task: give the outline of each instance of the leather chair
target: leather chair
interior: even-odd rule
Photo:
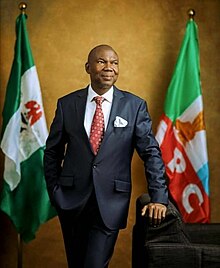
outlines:
[[[189,266],[192,268],[220,268],[220,223],[212,224],[184,224],[181,216],[179,212],[172,202],[169,202],[165,220],[157,228],[150,225],[147,218],[141,216],[141,208],[146,204],[150,202],[149,194],[143,194],[137,199],[136,206],[136,221],[133,228],[132,249],[132,268],[185,268]]]

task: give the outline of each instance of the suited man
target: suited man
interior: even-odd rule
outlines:
[[[49,195],[52,203],[56,207],[61,225],[69,268],[107,268],[112,256],[119,230],[126,227],[131,191],[131,161],[135,148],[144,163],[148,185],[148,191],[151,197],[151,202],[143,208],[142,215],[148,214],[151,221],[156,225],[164,218],[168,201],[167,190],[164,174],[164,167],[158,145],[152,133],[151,122],[148,112],[146,102],[142,99],[130,93],[117,89],[114,85],[119,75],[119,58],[113,48],[107,45],[99,45],[91,50],[88,56],[88,60],[85,66],[86,71],[90,76],[91,84],[85,88],[66,95],[58,100],[56,112],[47,141],[44,158],[45,176]],[[90,141],[92,123],[97,105],[93,99],[97,96],[102,96],[104,100],[99,108],[104,116],[104,137],[99,138],[103,141],[98,146],[98,152],[94,151]]]

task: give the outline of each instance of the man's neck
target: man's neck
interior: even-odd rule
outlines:
[[[105,87],[99,88],[91,84],[92,89],[99,95],[101,96],[102,95],[109,91],[112,87],[113,86],[109,87]]]

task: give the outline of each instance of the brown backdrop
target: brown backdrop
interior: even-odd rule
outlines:
[[[136,1],[128,0],[111,0],[107,1],[97,0],[68,0],[64,1],[50,0],[40,0],[36,1],[28,1],[28,30],[33,53],[39,76],[48,126],[52,121],[57,98],[74,90],[85,86],[89,81],[88,76],[83,69],[89,49],[98,44],[105,43],[112,45],[118,51],[120,58],[120,77],[117,83],[118,87],[131,91],[147,100],[153,121],[154,132],[163,111],[164,99],[171,77],[185,30],[187,19],[187,10],[192,7],[197,11],[195,19],[199,28],[199,32],[201,67],[201,75],[207,133],[210,174],[211,220],[215,222],[220,222],[220,150],[218,142],[218,136],[220,132],[220,122],[219,118],[220,108],[220,88],[219,84],[220,64],[219,48],[220,44],[219,32],[220,18],[220,0],[166,0],[140,0]],[[58,220],[54,219],[41,226],[34,241],[24,246],[23,251],[23,258],[24,268],[46,267],[66,267],[65,255]],[[0,28],[1,32],[0,51],[1,62],[0,67],[1,78],[0,83],[0,106],[2,111],[6,87],[12,62],[15,37],[15,19],[19,13],[18,6],[19,1],[9,0],[1,0]],[[134,184],[131,205],[127,229],[121,232],[110,268],[131,267],[131,230],[134,223],[135,209],[134,211],[135,200],[146,188],[142,163],[135,154],[132,171]],[[16,232],[7,217],[0,213],[0,267],[16,268],[17,255],[16,240]],[[0,170],[2,175],[3,167],[3,157],[1,153],[1,161]]]

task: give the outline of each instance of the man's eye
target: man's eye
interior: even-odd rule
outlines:
[[[118,62],[117,61],[112,63],[115,65],[118,65]]]
[[[99,65],[100,64],[104,64],[104,61],[100,60],[98,60]]]

